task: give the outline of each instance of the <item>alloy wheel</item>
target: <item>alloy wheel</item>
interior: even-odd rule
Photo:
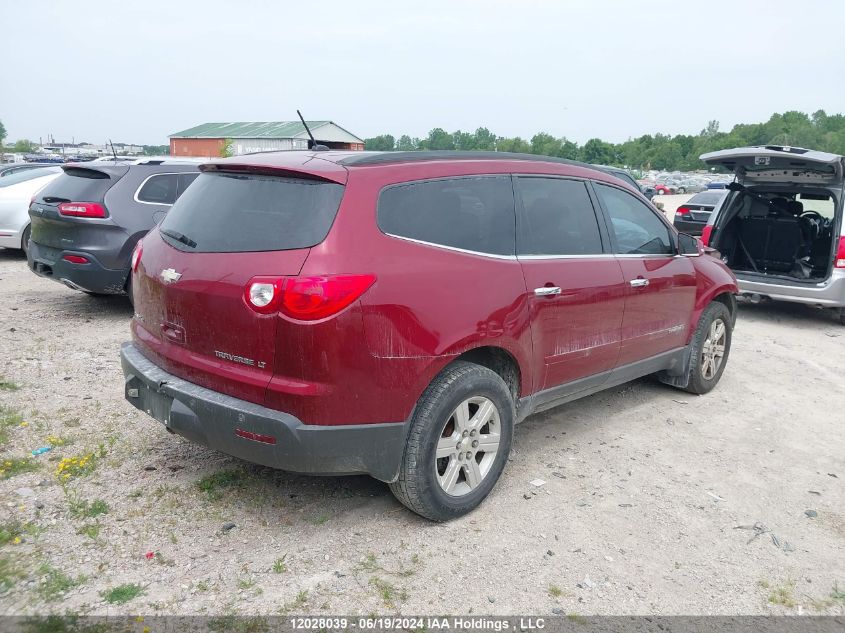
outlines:
[[[459,404],[446,421],[438,439],[435,458],[435,476],[442,490],[448,495],[458,497],[468,494],[477,488],[490,472],[495,461],[500,446],[500,419],[498,410],[491,400],[482,396],[475,396],[466,399]]]
[[[701,362],[701,372],[704,379],[711,380],[716,376],[720,368],[724,358],[727,329],[723,320],[717,318],[711,323],[707,337],[702,345]]]

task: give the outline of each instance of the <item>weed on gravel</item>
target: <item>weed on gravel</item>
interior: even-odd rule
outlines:
[[[13,382],[6,379],[2,376],[0,376],[0,391],[17,391],[19,388],[19,386]]]
[[[123,604],[132,600],[144,594],[145,590],[141,585],[133,583],[120,585],[99,593],[105,601],[111,604]]]
[[[25,534],[34,536],[38,533],[38,529],[36,525],[32,523],[22,523],[17,520],[13,520],[0,524],[0,546],[4,546],[8,544],[19,544]]]
[[[772,604],[779,605],[790,608],[795,606],[796,602],[794,594],[795,582],[791,580],[788,580],[781,585],[773,588],[768,597],[768,602]]]
[[[100,459],[105,456],[106,452],[105,447],[101,444],[95,452],[84,453],[70,457],[66,457],[61,459],[56,468],[55,474],[60,483],[64,483],[74,478],[88,475],[95,471]]]
[[[287,555],[284,555],[280,558],[275,560],[272,569],[274,573],[279,574],[286,573],[287,569],[286,563],[284,561]]]
[[[203,492],[205,492],[210,500],[219,500],[223,495],[224,490],[232,488],[239,487],[243,484],[244,476],[243,471],[237,470],[223,470],[211,474],[202,478],[196,482],[197,487]]]
[[[0,463],[0,479],[7,479],[23,473],[33,472],[39,469],[39,465],[31,459],[27,457],[23,458],[12,458],[3,459]]]
[[[0,592],[8,590],[15,586],[16,582],[26,574],[18,567],[16,560],[8,556],[0,556]]]
[[[23,422],[23,417],[18,412],[0,407],[0,445],[5,444],[9,441],[10,437],[9,432],[12,428],[20,426]]]
[[[41,574],[45,576],[38,588],[38,593],[45,601],[50,602],[59,599],[63,594],[85,582],[87,578],[82,574],[75,579],[54,568],[49,565],[45,564],[39,570]]]
[[[74,518],[94,518],[108,513],[109,507],[107,503],[101,499],[97,499],[91,502],[79,498],[74,494],[68,492],[68,499],[70,515]]]

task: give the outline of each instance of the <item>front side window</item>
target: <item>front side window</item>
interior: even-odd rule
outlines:
[[[595,190],[611,221],[611,230],[615,238],[616,252],[623,255],[640,254],[661,254],[670,255],[674,254],[674,245],[669,228],[656,215],[653,211],[634,196],[617,188],[595,183]]]
[[[482,176],[415,182],[388,187],[379,196],[377,216],[379,228],[386,234],[481,253],[501,255],[514,255],[515,227],[513,192],[510,177]]]
[[[522,205],[518,226],[518,255],[589,255],[602,253],[603,249],[597,219],[585,183],[575,180],[535,177],[517,177],[518,191]]]

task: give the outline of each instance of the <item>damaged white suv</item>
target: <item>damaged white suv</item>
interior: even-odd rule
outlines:
[[[756,300],[763,298],[801,303],[833,309],[841,323],[845,326],[845,237],[843,233],[843,197],[845,182],[845,156],[792,147],[762,146],[722,150],[702,155],[701,159],[710,166],[719,166],[734,172],[736,180],[728,186],[729,192],[712,214],[701,238],[704,243],[720,252],[723,260],[735,273],[741,294]]]

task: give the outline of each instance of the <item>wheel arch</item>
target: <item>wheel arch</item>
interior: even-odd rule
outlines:
[[[519,399],[520,395],[523,391],[522,384],[523,375],[519,362],[511,352],[502,347],[496,346],[480,346],[466,351],[452,359],[446,366],[447,367],[458,361],[464,361],[473,363],[487,368],[494,372],[502,378],[508,387],[515,402]]]

